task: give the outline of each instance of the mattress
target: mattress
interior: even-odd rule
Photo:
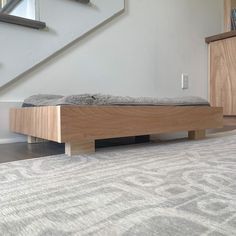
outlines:
[[[47,106],[70,105],[86,106],[90,105],[95,106],[209,106],[208,101],[199,97],[190,96],[186,97],[169,98],[147,97],[138,97],[122,96],[118,96],[99,94],[88,94],[72,95],[68,96],[56,95],[41,94],[35,95],[29,97],[24,100],[23,107],[32,107]]]

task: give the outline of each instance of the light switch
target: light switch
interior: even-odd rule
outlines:
[[[188,89],[189,87],[189,76],[186,74],[182,74],[182,89]]]

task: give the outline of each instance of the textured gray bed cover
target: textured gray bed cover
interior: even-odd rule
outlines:
[[[23,107],[51,106],[66,105],[73,105],[84,106],[88,105],[101,106],[117,105],[134,106],[209,106],[208,101],[199,97],[187,97],[169,98],[147,97],[137,97],[121,96],[117,96],[98,94],[86,94],[66,96],[56,95],[48,95],[40,94],[38,95],[34,95],[24,100]]]

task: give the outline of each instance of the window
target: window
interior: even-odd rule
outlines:
[[[38,0],[0,0],[0,21],[26,26],[39,29],[46,27],[45,23],[39,21],[39,13]]]

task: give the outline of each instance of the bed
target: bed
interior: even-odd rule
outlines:
[[[95,140],[123,137],[161,134],[182,131],[188,131],[190,139],[196,139],[205,138],[205,129],[220,128],[223,126],[223,108],[211,107],[206,101],[201,99],[192,97],[176,99],[137,98],[108,96],[100,95],[80,95],[67,97],[59,96],[55,97],[47,95],[38,95],[25,100],[22,108],[14,108],[10,110],[10,130],[13,132],[23,134],[28,136],[28,142],[32,143],[44,140],[52,141],[60,143],[65,143],[65,153],[70,156],[95,152]]]

